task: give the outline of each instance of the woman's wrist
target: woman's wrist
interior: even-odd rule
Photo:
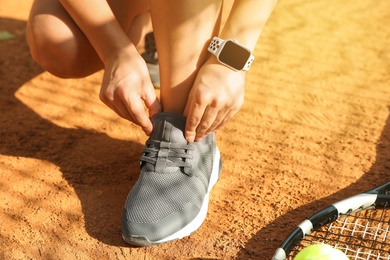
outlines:
[[[138,52],[135,46],[129,41],[130,42],[126,45],[128,46],[114,45],[116,44],[108,45],[104,46],[101,50],[99,55],[104,65],[106,66],[115,62],[122,60],[133,60],[137,58],[137,56],[141,57]]]
[[[218,60],[216,56],[211,54],[210,54],[206,61],[204,65],[210,65],[215,66],[219,70],[222,72],[226,72],[227,74],[234,73],[241,74],[245,75],[246,71],[236,71],[226,66],[220,62]]]

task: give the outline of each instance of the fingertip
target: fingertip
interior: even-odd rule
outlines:
[[[156,109],[150,109],[149,112],[149,118],[151,118],[155,115],[161,112],[162,112],[161,106]]]
[[[153,126],[152,122],[149,117],[148,119],[147,116],[145,120],[148,120],[146,121],[145,121],[143,125],[140,125],[142,129],[147,136],[150,136],[151,135],[153,130]]]
[[[194,135],[191,133],[186,133],[186,139],[188,143],[193,143],[195,140],[195,135]]]
[[[143,128],[143,130],[147,136],[150,136],[152,132],[153,129],[151,128],[152,129],[148,128]]]
[[[203,138],[205,136],[196,136],[195,138],[195,142],[200,142]]]

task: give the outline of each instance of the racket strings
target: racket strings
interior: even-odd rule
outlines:
[[[345,215],[340,216],[340,218],[331,223],[321,227],[314,231],[310,235],[306,235],[305,238],[296,245],[293,251],[297,252],[309,245],[315,243],[323,243],[331,245],[341,250],[351,259],[364,260],[362,259],[390,260],[390,211],[387,204],[384,209],[366,210]]]
[[[386,210],[368,210],[345,216],[328,225],[323,241],[325,243],[330,243],[327,241],[332,241],[334,246],[342,251],[352,259],[390,259],[390,243],[389,216],[386,217]]]

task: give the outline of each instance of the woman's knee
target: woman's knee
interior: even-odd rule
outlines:
[[[35,28],[29,23],[26,33],[27,40],[31,55],[34,61],[38,63],[42,68],[55,75],[61,77],[68,77],[70,73],[67,64],[65,60],[66,55],[62,52],[59,46],[50,34],[44,29],[39,29]]]
[[[65,78],[85,77],[101,68],[101,62],[87,40],[77,38],[86,37],[76,30],[79,30],[65,11],[60,5],[58,1],[48,0],[51,2],[49,5],[47,0],[35,1],[31,11],[30,17],[27,23],[26,36],[32,58],[43,68],[54,75]],[[88,61],[85,59],[88,54]]]

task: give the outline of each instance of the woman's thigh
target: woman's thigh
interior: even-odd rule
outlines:
[[[35,0],[32,6],[27,24],[27,39],[30,49],[32,57],[45,69],[54,74],[61,77],[83,77],[93,73],[103,68],[103,65],[87,38],[63,7],[58,0]],[[149,11],[148,1],[142,0],[107,0],[115,16],[125,32],[129,31],[133,20],[140,14]]]

